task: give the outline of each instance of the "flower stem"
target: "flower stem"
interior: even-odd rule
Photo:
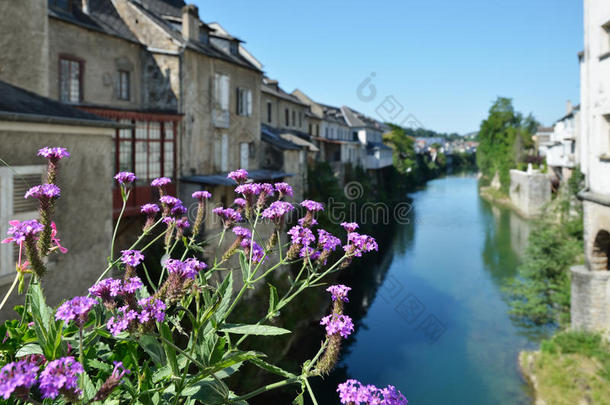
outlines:
[[[253,397],[265,392],[282,387],[287,385],[299,383],[300,378],[291,378],[275,383],[264,386],[247,394],[231,399],[234,403],[235,402],[243,400],[246,400]]]
[[[17,284],[18,283],[20,274],[18,273],[17,272],[15,278],[9,289],[5,295],[1,303],[0,304],[0,310],[2,310],[2,309],[6,303],[9,297],[12,293]]]
[[[130,191],[124,192],[122,188],[124,186],[120,186],[122,191],[121,194],[123,198],[123,202],[121,210],[114,229],[111,243],[110,260],[111,263],[114,259],[114,247],[116,238],[118,231],[119,226],[123,215],[126,208],[127,201],[129,197],[130,193]]]
[[[307,379],[308,378],[304,378],[304,382],[306,386],[311,398],[314,405],[318,405],[318,404],[312,389]]]

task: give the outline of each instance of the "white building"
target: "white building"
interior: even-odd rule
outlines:
[[[563,181],[569,179],[573,170],[580,162],[579,148],[580,120],[580,106],[573,107],[569,101],[566,115],[560,119],[554,124],[553,131],[550,135],[549,140],[542,146],[546,146],[546,159],[547,165],[552,173],[558,180]]]
[[[581,149],[581,169],[586,176],[586,189],[581,193],[584,209],[584,233],[585,265],[572,267],[572,285],[571,304],[572,326],[577,329],[610,331],[610,275],[608,261],[610,249],[610,99],[608,91],[610,91],[610,0],[584,0],[584,49],[580,55],[581,67]]]
[[[365,145],[367,150],[366,169],[375,170],[384,168],[392,165],[393,161],[393,149],[388,146],[383,144],[383,133],[389,130],[383,124],[352,109],[346,106],[340,107],[347,124],[350,126],[353,136],[357,138],[361,144]]]

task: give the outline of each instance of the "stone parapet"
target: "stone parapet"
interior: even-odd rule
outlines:
[[[579,330],[603,332],[608,338],[610,329],[610,271],[592,271],[588,269],[583,265],[571,267],[571,324],[573,329]]]

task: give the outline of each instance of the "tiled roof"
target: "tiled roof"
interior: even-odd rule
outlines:
[[[273,95],[277,97],[305,107],[309,107],[308,105],[300,100],[292,94],[288,93],[282,89],[279,85],[277,81],[265,77],[263,79],[263,83],[261,87],[261,91],[265,93]]]
[[[234,180],[227,178],[227,172],[206,175],[194,175],[183,177],[179,180],[182,182],[195,184],[208,185],[231,186],[235,186],[236,184]],[[286,172],[263,169],[254,170],[248,171],[248,177],[253,180],[258,181],[274,181],[292,176],[294,175]]]
[[[85,14],[77,6],[73,7],[71,13],[56,7],[49,7],[48,13],[51,17],[89,29],[101,32],[133,42],[139,43],[138,39],[134,35],[120,17],[111,0],[89,0],[89,14]]]
[[[0,81],[0,113],[0,118],[7,120],[61,123],[65,124],[110,127],[123,127],[125,126],[90,113],[81,110],[69,105],[39,95],[9,84],[3,81]]]
[[[174,6],[180,4],[184,5],[183,0],[132,0],[133,4],[135,5],[143,12],[152,19],[163,29],[176,40],[184,44],[191,49],[209,56],[231,62],[253,70],[260,71],[260,69],[240,54],[236,55],[225,51],[210,43],[205,43],[200,41],[186,40],[183,37],[181,31],[177,30],[175,26],[169,23],[163,16],[180,17],[182,16],[181,8]]]
[[[281,149],[286,150],[301,150],[302,147],[294,143],[284,139],[272,128],[265,124],[261,124],[261,140],[265,142],[269,143]]]
[[[380,122],[361,113],[346,106],[342,106],[341,110],[349,126],[354,127],[367,127],[381,131],[385,131],[385,125]]]

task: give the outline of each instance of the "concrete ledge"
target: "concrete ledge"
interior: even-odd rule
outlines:
[[[610,329],[610,271],[591,271],[583,265],[571,267],[571,321],[572,329],[597,332],[601,332],[608,337],[608,332]]]

